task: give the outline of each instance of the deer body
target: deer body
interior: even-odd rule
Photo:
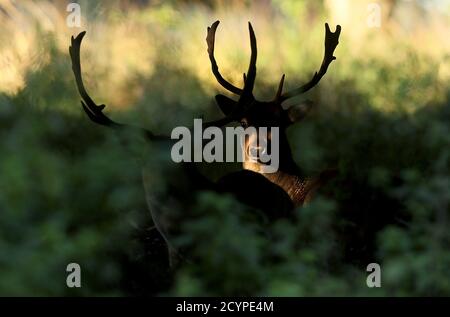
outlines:
[[[279,169],[274,173],[264,173],[264,163],[249,160],[251,139],[257,136],[249,136],[245,142],[243,170],[227,175],[216,183],[212,182],[198,172],[192,163],[184,163],[178,173],[172,190],[168,196],[160,197],[151,185],[152,171],[144,168],[143,177],[150,209],[156,225],[170,246],[170,233],[177,230],[182,217],[188,217],[184,214],[175,214],[171,212],[178,207],[177,199],[192,200],[192,191],[201,190],[209,190],[232,193],[240,200],[249,205],[262,210],[272,218],[288,216],[294,207],[302,205],[309,200],[324,178],[307,179],[301,175],[300,170],[294,161],[285,130],[292,124],[302,119],[311,107],[311,105],[293,106],[286,110],[282,106],[283,102],[294,96],[304,93],[314,87],[325,74],[330,64],[335,58],[333,54],[338,42],[341,29],[339,25],[334,33],[330,31],[328,24],[325,24],[325,54],[320,68],[308,83],[283,94],[284,75],[282,76],[277,93],[272,101],[264,102],[256,100],[253,93],[256,75],[257,46],[255,34],[249,22],[251,54],[249,68],[244,77],[244,88],[239,88],[223,78],[219,71],[214,55],[215,34],[220,21],[215,21],[207,31],[208,53],[213,74],[223,87],[238,97],[237,101],[223,95],[216,95],[216,101],[225,116],[218,120],[207,123],[204,127],[222,127],[233,122],[239,123],[244,127],[276,127],[280,130],[279,145]],[[91,99],[84,86],[81,73],[80,52],[81,43],[85,32],[72,39],[70,50],[72,66],[79,92],[82,98],[82,107],[91,120],[98,124],[117,129],[129,127],[111,120],[103,112],[105,105],[98,105]],[[145,129],[140,129],[151,143],[168,139],[157,136]],[[269,133],[267,147],[272,149],[270,133]]]

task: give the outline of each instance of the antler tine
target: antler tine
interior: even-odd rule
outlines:
[[[211,26],[207,28],[207,35],[206,39],[208,48],[207,50],[211,63],[212,71],[216,78],[219,83],[226,89],[238,95],[242,95],[242,89],[235,86],[223,78],[219,71],[217,63],[214,56],[215,38],[215,34],[220,21],[215,21]]]
[[[257,43],[255,34],[252,26],[250,22],[248,23],[249,29],[250,40],[251,50],[251,55],[249,67],[245,81],[245,83],[243,91],[241,98],[248,98],[248,97],[253,95],[253,90],[255,82],[256,76],[256,72],[257,50]]]
[[[327,22],[325,25],[325,48],[324,57],[319,71],[314,74],[312,79],[306,84],[296,89],[281,95],[280,101],[284,101],[297,95],[305,93],[318,84],[321,79],[327,71],[328,67],[332,61],[337,58],[333,55],[336,48],[339,42],[339,38],[341,31],[341,26],[337,25],[335,33],[331,31]]]
[[[285,74],[283,74],[280,81],[278,89],[276,94],[275,101],[278,101],[280,98],[282,94],[285,78]]]

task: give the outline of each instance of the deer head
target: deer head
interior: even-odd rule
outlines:
[[[315,73],[309,82],[298,88],[288,92],[283,92],[283,86],[286,75],[282,75],[275,97],[270,101],[259,101],[254,97],[253,92],[256,76],[257,46],[256,37],[251,23],[249,23],[251,54],[249,67],[247,72],[244,76],[244,83],[243,88],[239,88],[224,79],[220,73],[214,54],[215,44],[215,36],[219,21],[215,21],[207,30],[207,37],[208,53],[211,63],[213,73],[217,80],[224,88],[237,96],[237,101],[220,94],[215,97],[219,107],[225,116],[220,123],[238,122],[244,127],[278,127],[280,132],[279,139],[279,172],[264,175],[269,179],[279,185],[288,192],[293,200],[298,203],[303,202],[305,195],[304,191],[308,191],[307,185],[303,179],[299,179],[300,175],[299,169],[292,157],[291,149],[285,131],[290,125],[303,119],[311,107],[311,102],[301,106],[293,106],[287,109],[283,109],[283,103],[293,97],[305,93],[318,84],[327,71],[328,67],[336,57],[332,55],[338,44],[341,28],[338,24],[335,32],[331,32],[329,25],[325,23],[325,51],[322,63],[319,71]],[[244,151],[244,168],[257,172],[261,172],[263,163],[247,159],[251,155],[249,145],[256,143],[250,137],[246,139]],[[269,133],[267,144],[269,150],[271,137]]]

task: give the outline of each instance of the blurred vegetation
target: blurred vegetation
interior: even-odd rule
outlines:
[[[450,48],[450,8],[442,1],[380,1],[383,13],[382,28],[367,28],[367,1],[296,1],[292,0],[232,1],[77,1],[82,5],[83,23],[81,30],[66,28],[65,1],[4,1],[0,1],[0,233],[0,295],[254,295],[317,296],[450,295],[449,205],[450,197]],[[255,26],[259,47],[256,96],[272,97],[281,74],[286,72],[288,89],[308,80],[323,56],[323,23],[342,24],[343,30],[335,61],[319,86],[305,97],[314,101],[317,107],[305,121],[288,130],[295,157],[304,172],[311,175],[330,166],[338,166],[340,175],[313,203],[296,211],[294,219],[262,224],[247,216],[247,208],[229,197],[207,192],[194,193],[192,209],[197,216],[183,222],[177,242],[190,247],[190,260],[171,270],[164,244],[153,224],[146,204],[141,175],[142,159],[154,171],[153,180],[161,192],[177,177],[161,168],[162,149],[150,146],[141,158],[111,131],[93,125],[82,113],[67,53],[71,35],[87,29],[82,58],[87,86],[97,101],[108,104],[108,112],[116,121],[129,122],[166,134],[176,125],[190,126],[194,117],[218,118],[219,114],[211,98],[220,88],[212,76],[204,42],[206,27],[219,18],[222,22],[217,33],[217,58],[225,76],[238,84],[248,62],[247,20]],[[366,265],[372,261],[382,264],[382,289],[369,289],[366,285]],[[82,268],[82,289],[70,289],[65,286],[67,263],[78,262]],[[231,167],[218,164],[211,167],[211,175],[223,174]]]

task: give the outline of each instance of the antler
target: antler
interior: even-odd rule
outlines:
[[[325,37],[325,51],[323,61],[320,68],[318,72],[316,72],[310,82],[294,90],[288,92],[279,96],[279,101],[283,102],[284,101],[297,95],[305,93],[318,84],[321,79],[327,71],[328,67],[332,61],[337,58],[333,55],[336,48],[339,42],[339,38],[341,30],[341,26],[337,25],[335,33],[331,31],[327,22],[324,27],[326,32]]]
[[[114,128],[132,128],[137,129],[134,127],[115,122],[106,116],[103,112],[106,106],[103,104],[97,105],[89,95],[86,90],[83,82],[81,70],[80,53],[81,44],[86,32],[84,31],[75,38],[72,35],[71,41],[71,45],[69,48],[72,64],[72,68],[75,78],[79,93],[82,99],[81,103],[84,110],[90,119],[94,122],[98,124]],[[164,138],[159,136],[155,136],[152,132],[142,128],[136,128],[143,132],[148,139]]]
[[[107,126],[116,127],[121,126],[121,124],[115,122],[108,118],[102,111],[106,107],[104,104],[98,105],[94,102],[85,89],[82,77],[81,71],[80,52],[81,44],[86,32],[84,31],[75,38],[72,35],[71,41],[71,45],[69,48],[69,52],[71,57],[73,74],[74,73],[77,86],[82,99],[81,103],[84,110],[91,120],[98,124]]]
[[[218,66],[214,56],[215,38],[215,34],[220,21],[215,21],[211,26],[207,28],[207,35],[206,39],[208,48],[207,50],[211,63],[212,71],[216,78],[219,83],[226,89],[238,95],[242,94],[242,89],[239,88],[230,83],[221,76]]]
[[[219,71],[217,63],[214,56],[215,41],[215,37],[216,31],[220,21],[215,21],[211,26],[207,28],[207,35],[206,39],[208,47],[208,53],[211,63],[212,71],[216,78],[219,83],[226,89],[233,93],[241,96],[246,95],[252,94],[254,84],[256,75],[256,64],[257,50],[256,39],[251,23],[249,22],[250,41],[251,47],[251,56],[250,63],[247,75],[244,75],[244,89],[239,88],[235,86],[223,78]]]

